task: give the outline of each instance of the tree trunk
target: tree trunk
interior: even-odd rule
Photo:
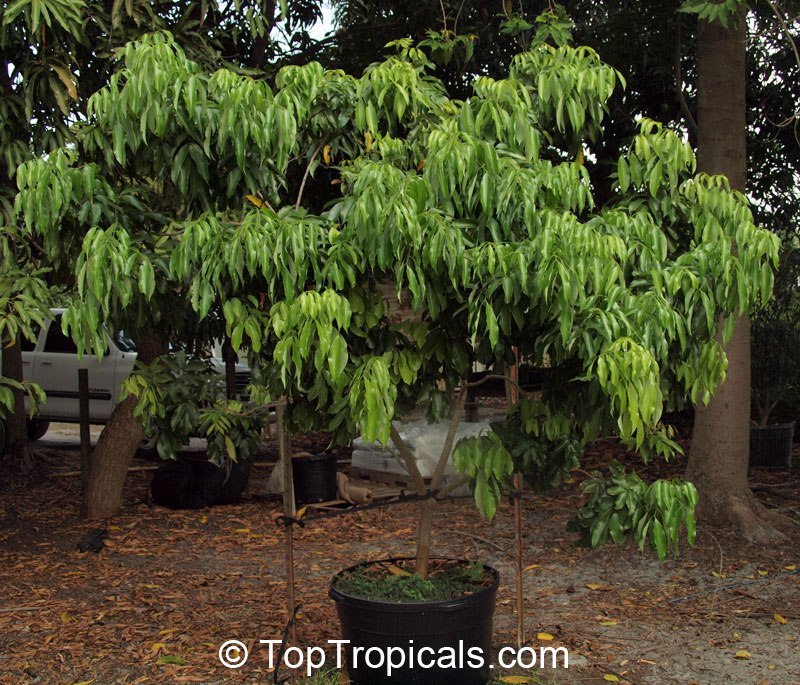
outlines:
[[[6,422],[8,439],[7,446],[8,453],[13,457],[14,463],[19,465],[22,470],[29,471],[34,467],[33,457],[29,447],[25,405],[24,406],[25,394],[23,390],[13,389],[14,407],[13,412],[7,413]],[[22,382],[23,375],[22,351],[19,338],[16,343],[4,349],[2,359],[2,375],[15,381]]]
[[[108,518],[117,512],[121,503],[125,479],[132,460],[144,436],[143,429],[133,414],[137,401],[136,397],[129,397],[115,407],[99,438],[92,455],[88,486],[82,497],[81,517],[90,520]],[[151,336],[137,345],[138,349],[137,359],[145,364],[152,362],[155,358],[166,351],[166,347],[161,339],[155,336]]]
[[[749,319],[738,316],[733,338],[726,349],[729,365],[726,379],[708,405],[697,407],[686,477],[697,486],[700,496],[700,513],[704,520],[735,528],[752,541],[774,541],[786,538],[775,527],[782,518],[765,509],[753,496],[748,486],[747,476],[749,453],[750,399],[750,352]],[[733,188],[744,191],[746,181],[746,103],[745,99],[746,9],[742,7],[739,19],[726,28],[719,23],[700,22],[698,37],[698,160],[700,170],[711,174],[726,174]]]

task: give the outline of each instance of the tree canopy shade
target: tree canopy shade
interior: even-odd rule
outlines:
[[[296,428],[328,427],[342,441],[360,432],[370,440],[389,441],[392,419],[420,398],[439,416],[447,405],[446,387],[462,385],[475,360],[491,365],[512,360],[512,350],[553,371],[541,399],[526,398],[494,435],[495,448],[472,452],[479,505],[490,516],[513,459],[523,460],[533,482],[545,487],[573,465],[587,439],[614,431],[645,456],[677,450],[660,420],[663,408],[707,400],[725,373],[726,357],[716,337],[720,315],[748,311],[771,291],[778,239],[754,225],[747,202],[720,177],[696,175],[693,151],[678,135],[647,119],[612,171],[613,198],[599,207],[583,161],[580,141],[601,138],[609,99],[623,79],[590,48],[537,42],[513,59],[507,79],[477,78],[468,100],[450,99],[423,52],[404,39],[391,45],[396,54],[369,67],[359,79],[314,63],[281,69],[274,87],[223,68],[209,75],[187,58],[170,34],[161,32],[125,47],[123,67],[92,100],[76,146],[21,166],[16,209],[47,252],[81,246],[74,270],[79,298],[63,317],[76,338],[100,351],[105,340],[92,335],[101,320],[115,326],[135,312],[143,326],[169,325],[165,311],[190,305],[200,319],[220,316],[235,346],[247,341],[262,395],[291,397],[290,419]],[[416,317],[406,322],[388,318],[380,285],[388,281],[399,297],[407,290]],[[333,179],[332,201],[321,212],[304,188],[309,174]],[[291,169],[303,180],[289,194]]]

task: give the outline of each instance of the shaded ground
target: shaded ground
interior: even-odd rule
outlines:
[[[69,474],[79,463],[77,451],[51,445],[39,471],[28,478],[0,472],[0,682],[4,684],[267,683],[273,680],[260,639],[280,639],[286,622],[283,532],[274,522],[279,506],[264,495],[270,466],[257,466],[242,505],[178,513],[151,505],[148,494],[149,470],[134,470],[129,475],[122,512],[107,523],[109,538],[102,553],[79,553],[75,544],[93,527],[78,520],[80,478]],[[791,545],[767,547],[744,545],[718,531],[701,526],[695,548],[683,547],[679,557],[661,564],[647,553],[610,547],[594,551],[576,548],[564,525],[581,503],[578,482],[564,485],[548,497],[524,499],[525,643],[534,646],[566,646],[570,655],[570,670],[535,675],[543,681],[580,682],[775,684],[800,683],[800,536],[795,529]],[[357,560],[413,552],[415,506],[404,504],[316,521],[295,532],[297,599],[304,604],[297,635],[300,646],[322,645],[341,636],[326,584],[335,572]],[[502,580],[495,621],[495,647],[516,645],[513,515],[507,503],[491,525],[481,520],[468,499],[438,505],[434,547],[437,553],[485,561],[499,569]],[[760,498],[800,521],[800,489],[797,484],[759,492]],[[249,662],[239,670],[225,670],[217,659],[218,646],[232,637],[244,641],[251,650]],[[795,479],[786,472],[752,471],[751,480],[771,486]],[[683,461],[647,467],[646,478],[682,473]],[[600,443],[588,457],[588,469],[618,450],[612,443]],[[274,446],[265,444],[264,460],[274,457]]]

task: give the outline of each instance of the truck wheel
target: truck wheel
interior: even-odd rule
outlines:
[[[137,457],[148,460],[156,461],[160,460],[157,448],[158,435],[157,432],[149,436],[145,436],[142,440],[137,451]]]
[[[36,418],[27,420],[28,438],[30,441],[34,441],[43,437],[48,430],[50,424],[49,420]]]

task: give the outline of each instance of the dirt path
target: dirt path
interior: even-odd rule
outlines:
[[[78,683],[272,683],[262,639],[280,639],[287,618],[284,608],[283,532],[273,522],[279,508],[264,495],[270,468],[256,468],[242,505],[179,513],[151,506],[148,496],[149,471],[130,473],[122,512],[106,524],[110,535],[102,553],[79,553],[75,545],[92,527],[78,520],[79,478],[59,474],[77,467],[76,451],[51,449],[48,463],[31,477],[14,477],[6,468],[0,479],[0,683],[11,685]],[[695,548],[682,547],[679,557],[660,564],[652,555],[610,547],[594,551],[578,548],[564,526],[581,502],[577,483],[571,483],[545,498],[525,498],[525,642],[531,646],[564,646],[569,650],[570,669],[534,673],[534,682],[597,683],[610,682],[752,685],[800,683],[800,535],[794,530],[792,545],[765,547],[743,545],[721,532],[701,527]],[[415,523],[413,504],[311,522],[296,533],[295,552],[298,598],[304,605],[297,636],[301,646],[324,644],[340,635],[332,603],[327,597],[327,581],[338,570],[359,560],[412,552]],[[467,499],[438,506],[434,548],[439,554],[480,560],[499,568],[502,580],[495,620],[495,647],[515,645],[513,516],[507,503],[491,525],[481,520]],[[236,637],[251,648],[250,661],[239,670],[225,670],[216,659],[220,644]],[[800,521],[800,494],[795,487],[769,503]],[[682,463],[647,468],[648,477],[682,472]],[[779,482],[787,473],[753,472],[753,480]],[[600,444],[587,461],[602,461],[614,447]]]

